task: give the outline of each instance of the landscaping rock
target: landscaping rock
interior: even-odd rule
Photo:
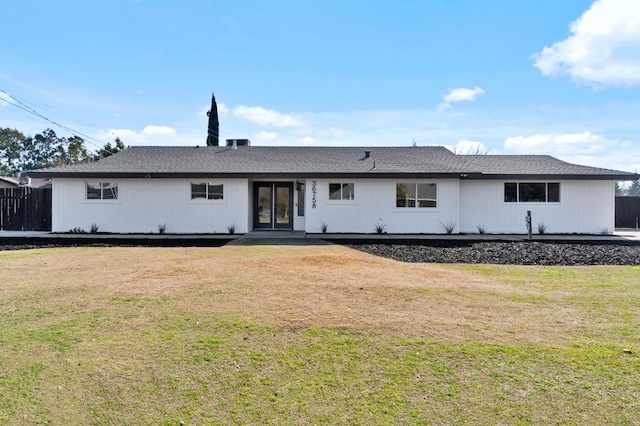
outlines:
[[[381,243],[373,244],[343,244],[346,246],[375,255],[404,262],[423,263],[461,263],[484,264],[541,265],[640,265],[640,244],[611,242],[601,243],[522,242],[497,242],[485,241],[481,242],[449,241],[438,240],[434,241],[414,242],[407,244],[392,243],[388,244]]]

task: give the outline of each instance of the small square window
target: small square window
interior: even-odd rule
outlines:
[[[87,182],[86,185],[86,200],[118,200],[118,184],[111,182]]]
[[[354,200],[354,192],[355,183],[329,183],[329,200]]]
[[[207,198],[211,200],[222,200],[223,198],[223,185],[221,184],[208,184],[207,187]]]
[[[208,183],[191,183],[191,199],[218,200],[222,200],[224,197],[224,184]]]

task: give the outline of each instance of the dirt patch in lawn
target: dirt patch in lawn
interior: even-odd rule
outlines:
[[[516,287],[477,273],[433,264],[408,264],[378,257],[340,246],[229,246],[218,248],[140,248],[132,247],[44,249],[8,252],[0,255],[0,296],[7,302],[3,309],[11,309],[11,299],[33,304],[33,309],[83,311],[107,308],[118,301],[169,298],[176,308],[189,310],[197,317],[218,316],[241,317],[253,321],[293,330],[313,328],[342,329],[360,333],[377,333],[390,332],[403,336],[456,342],[479,341],[502,343],[524,341],[558,344],[583,332],[581,319],[585,314],[561,292],[551,292],[529,287]],[[142,312],[140,316],[130,320],[131,326],[153,320]],[[21,257],[19,262],[9,261],[17,256]],[[25,302],[26,295],[36,295]]]

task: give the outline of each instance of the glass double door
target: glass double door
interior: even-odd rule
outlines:
[[[293,229],[293,184],[286,182],[254,182],[254,228],[279,229]]]

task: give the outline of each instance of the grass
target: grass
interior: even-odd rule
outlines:
[[[0,424],[424,424],[634,424],[640,416],[640,292],[637,281],[639,267],[536,267],[403,264],[334,245],[260,245],[213,248],[77,248],[0,252]]]

